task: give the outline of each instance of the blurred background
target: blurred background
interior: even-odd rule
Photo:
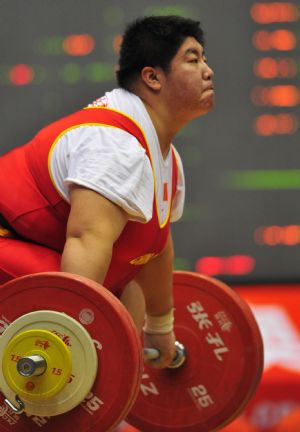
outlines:
[[[173,226],[176,254],[175,268],[189,270],[216,277],[230,284],[250,303],[260,325],[266,349],[266,360],[263,381],[256,395],[247,408],[237,428],[231,431],[300,431],[300,419],[294,414],[295,430],[278,424],[300,404],[300,322],[298,305],[300,300],[300,172],[299,153],[300,55],[300,5],[299,1],[201,0],[147,0],[0,0],[0,120],[1,135],[0,154],[26,142],[43,126],[88,104],[116,86],[114,75],[122,32],[127,23],[140,16],[176,14],[200,20],[206,35],[206,56],[215,73],[216,107],[210,114],[194,121],[180,133],[174,142],[182,157],[186,175],[187,191],[185,212],[181,221]],[[130,428],[124,423],[119,430]]]

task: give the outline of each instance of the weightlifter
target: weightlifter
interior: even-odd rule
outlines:
[[[160,359],[151,363],[154,367],[165,368],[174,356],[172,280],[173,247],[170,224],[180,218],[183,211],[185,190],[183,169],[179,154],[171,143],[176,134],[193,119],[209,112],[214,105],[213,72],[205,61],[203,32],[198,22],[180,17],[143,17],[129,25],[124,33],[117,74],[118,87],[84,108],[45,127],[28,143],[0,157],[0,283],[25,274],[59,270],[85,276],[102,284],[120,298],[131,314],[139,331],[144,328],[145,347],[156,347],[161,353]]]

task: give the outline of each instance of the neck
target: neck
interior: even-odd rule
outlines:
[[[156,131],[158,137],[162,155],[165,160],[169,152],[172,140],[179,131],[184,125],[184,123],[178,119],[175,118],[169,110],[164,108],[162,104],[156,104],[154,105],[143,100],[143,102],[152,121]]]

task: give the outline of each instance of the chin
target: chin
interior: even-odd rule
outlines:
[[[195,117],[199,117],[209,113],[214,108],[214,104],[211,104],[211,105],[203,107],[203,105],[199,111],[198,109],[198,112]]]
[[[203,101],[202,100],[201,105],[200,112],[203,113],[199,115],[201,115],[206,114],[211,111],[214,108],[215,102],[213,94],[211,97],[207,98]]]

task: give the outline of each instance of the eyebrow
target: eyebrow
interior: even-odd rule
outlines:
[[[201,56],[204,57],[205,55],[204,49],[202,52],[199,49],[195,48],[188,48],[185,52],[186,55],[190,54],[194,54],[201,57]]]

